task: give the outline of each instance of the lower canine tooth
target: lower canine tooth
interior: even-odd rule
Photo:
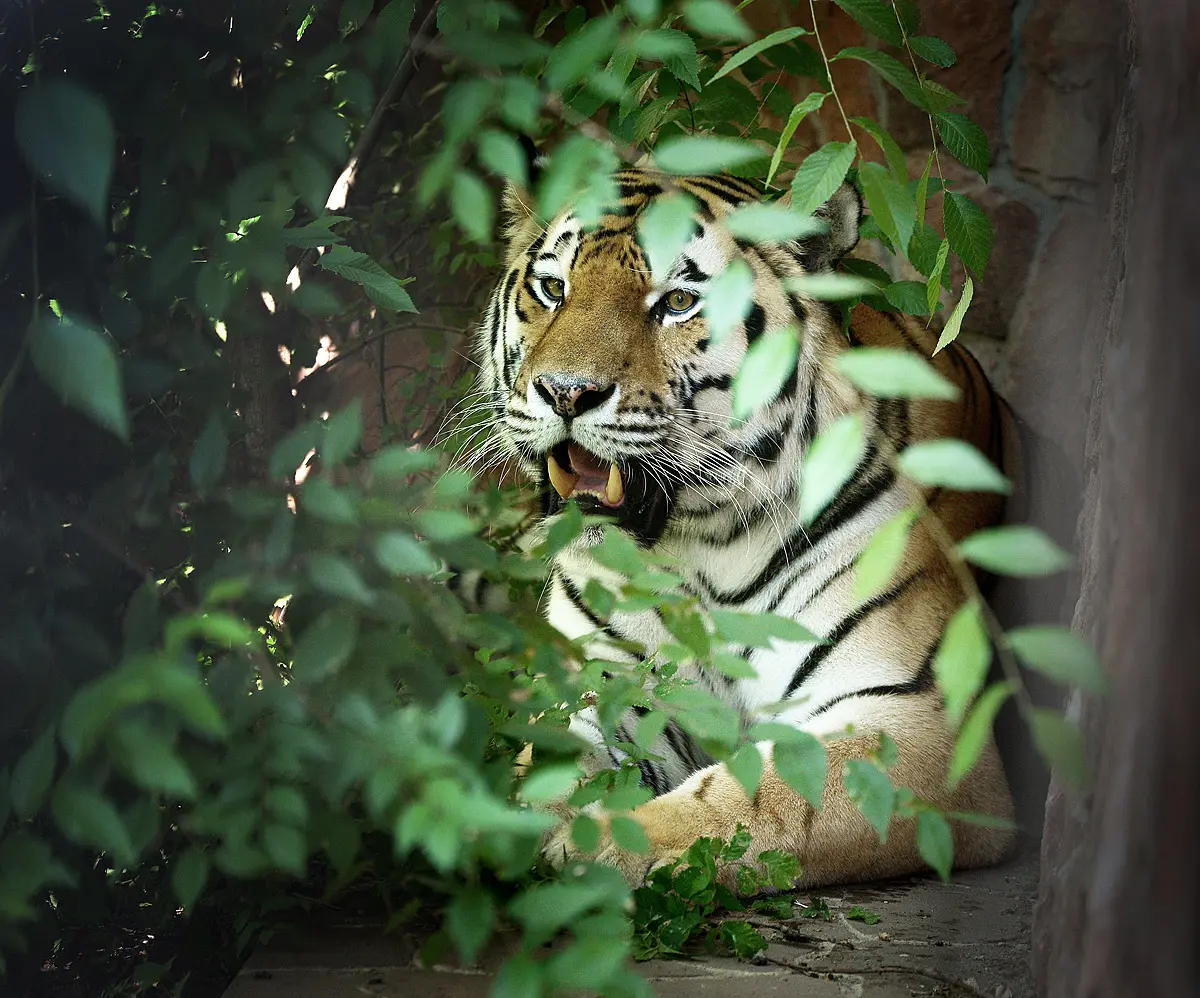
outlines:
[[[611,465],[605,492],[606,498],[609,503],[616,506],[622,502],[624,495],[624,487],[622,477],[618,466],[614,461]]]
[[[561,467],[552,454],[547,455],[547,470],[552,485],[557,493],[564,499],[569,498],[580,476],[568,472]]]

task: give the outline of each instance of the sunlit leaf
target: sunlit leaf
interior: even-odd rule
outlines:
[[[884,589],[891,580],[906,551],[909,537],[916,515],[912,509],[905,509],[874,529],[870,539],[857,560],[853,598],[860,602],[865,602]]]
[[[946,235],[952,250],[957,254],[968,269],[976,274],[980,274],[986,266],[993,243],[993,230],[990,220],[980,207],[964,195],[946,191],[943,198],[943,219]]]
[[[952,725],[957,726],[961,721],[968,706],[984,683],[991,658],[991,649],[987,632],[979,606],[972,600],[959,609],[947,624],[932,664],[933,674],[945,700],[947,715]]]
[[[785,43],[810,32],[802,27],[789,27],[774,32],[767,36],[752,43],[741,49],[727,60],[723,66],[710,78],[709,83],[726,75],[744,64],[767,49]]]
[[[683,8],[684,18],[688,25],[700,34],[718,38],[728,38],[740,41],[748,41],[753,38],[753,32],[731,6],[721,0],[687,0]]]
[[[1068,568],[1073,564],[1071,557],[1038,529],[1027,525],[1011,525],[984,529],[973,534],[960,543],[959,551],[965,559],[991,572],[1022,577],[1033,577],[1053,574]]]
[[[837,370],[862,391],[880,398],[926,398],[952,400],[958,397],[959,389],[940,374],[926,361],[914,352],[904,349],[880,347],[856,347],[843,352],[836,361]]]
[[[871,216],[880,229],[892,242],[895,247],[907,247],[915,224],[915,207],[907,185],[893,176],[881,165],[871,162],[863,162],[859,169],[859,177]]]
[[[765,184],[769,186],[781,164],[783,156],[799,125],[807,115],[819,109],[822,105],[827,95],[818,91],[810,94],[792,108],[774,151]]]
[[[992,727],[997,713],[1014,688],[1010,682],[1000,682],[988,687],[976,700],[959,730],[947,777],[947,786],[953,788],[974,766],[992,734]]]
[[[746,140],[715,136],[685,136],[670,139],[659,144],[654,153],[655,161],[660,168],[668,173],[684,175],[717,173],[745,163],[762,155],[758,146]]]
[[[653,280],[660,284],[666,281],[674,264],[690,239],[700,231],[695,218],[696,204],[693,198],[679,193],[672,193],[653,200],[639,217],[637,225],[639,242],[645,250],[650,263]]]
[[[792,182],[792,208],[802,215],[810,214],[827,201],[843,182],[857,152],[857,148],[854,142],[845,143],[833,141],[825,144],[805,158],[797,170]]]
[[[938,440],[921,441],[911,445],[899,454],[899,466],[905,474],[924,485],[947,487],[963,491],[984,491],[1011,494],[1012,485],[979,450],[965,441],[953,438],[943,438]]]
[[[811,524],[838,494],[853,474],[865,452],[865,432],[861,415],[852,414],[840,417],[818,434],[811,444],[801,463],[800,492],[800,515],[802,523]]]
[[[774,400],[779,394],[784,384],[794,373],[799,351],[798,331],[793,325],[767,332],[749,346],[732,386],[733,418],[745,418],[762,406]]]
[[[721,221],[735,237],[750,243],[773,243],[799,239],[825,230],[824,223],[784,205],[754,202],[735,207]]]
[[[949,824],[941,814],[931,810],[922,810],[917,814],[916,842],[919,854],[938,874],[943,881],[949,881],[954,855],[953,837]]]
[[[746,318],[753,302],[754,278],[750,267],[742,258],[736,258],[709,282],[702,309],[708,325],[709,336],[714,344],[720,344],[730,332]]]
[[[886,772],[873,762],[853,758],[845,763],[843,769],[843,782],[850,800],[875,830],[881,842],[886,842],[890,823],[895,807],[896,791]]]
[[[826,752],[824,745],[812,734],[795,729],[795,733],[784,740],[776,740],[772,747],[772,761],[775,771],[782,780],[797,793],[804,798],[817,810],[821,809],[827,769]]]
[[[1006,635],[1013,650],[1024,664],[1061,683],[1077,686],[1091,692],[1103,693],[1107,685],[1102,667],[1095,653],[1087,641],[1067,628],[1048,625],[1015,628]]]

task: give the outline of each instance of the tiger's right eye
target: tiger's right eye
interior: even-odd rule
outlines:
[[[565,284],[563,280],[557,278],[547,277],[540,278],[540,290],[547,300],[556,304],[561,302],[565,295]]]

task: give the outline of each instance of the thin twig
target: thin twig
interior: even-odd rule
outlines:
[[[831,90],[840,113],[851,142],[855,141],[848,117],[843,106],[837,89],[833,82],[832,70],[818,27],[814,0],[808,0],[813,23],[813,31],[816,38]]]

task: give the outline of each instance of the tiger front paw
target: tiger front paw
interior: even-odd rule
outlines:
[[[657,847],[649,835],[645,836],[649,844],[648,851],[639,852],[619,847],[612,837],[610,816],[598,814],[588,814],[599,827],[599,836],[595,848],[589,851],[581,850],[572,836],[572,821],[563,821],[547,835],[542,848],[542,854],[555,869],[562,869],[573,861],[589,861],[616,868],[631,887],[635,888],[643,885],[651,872],[659,867],[673,863],[682,855],[682,850]]]

